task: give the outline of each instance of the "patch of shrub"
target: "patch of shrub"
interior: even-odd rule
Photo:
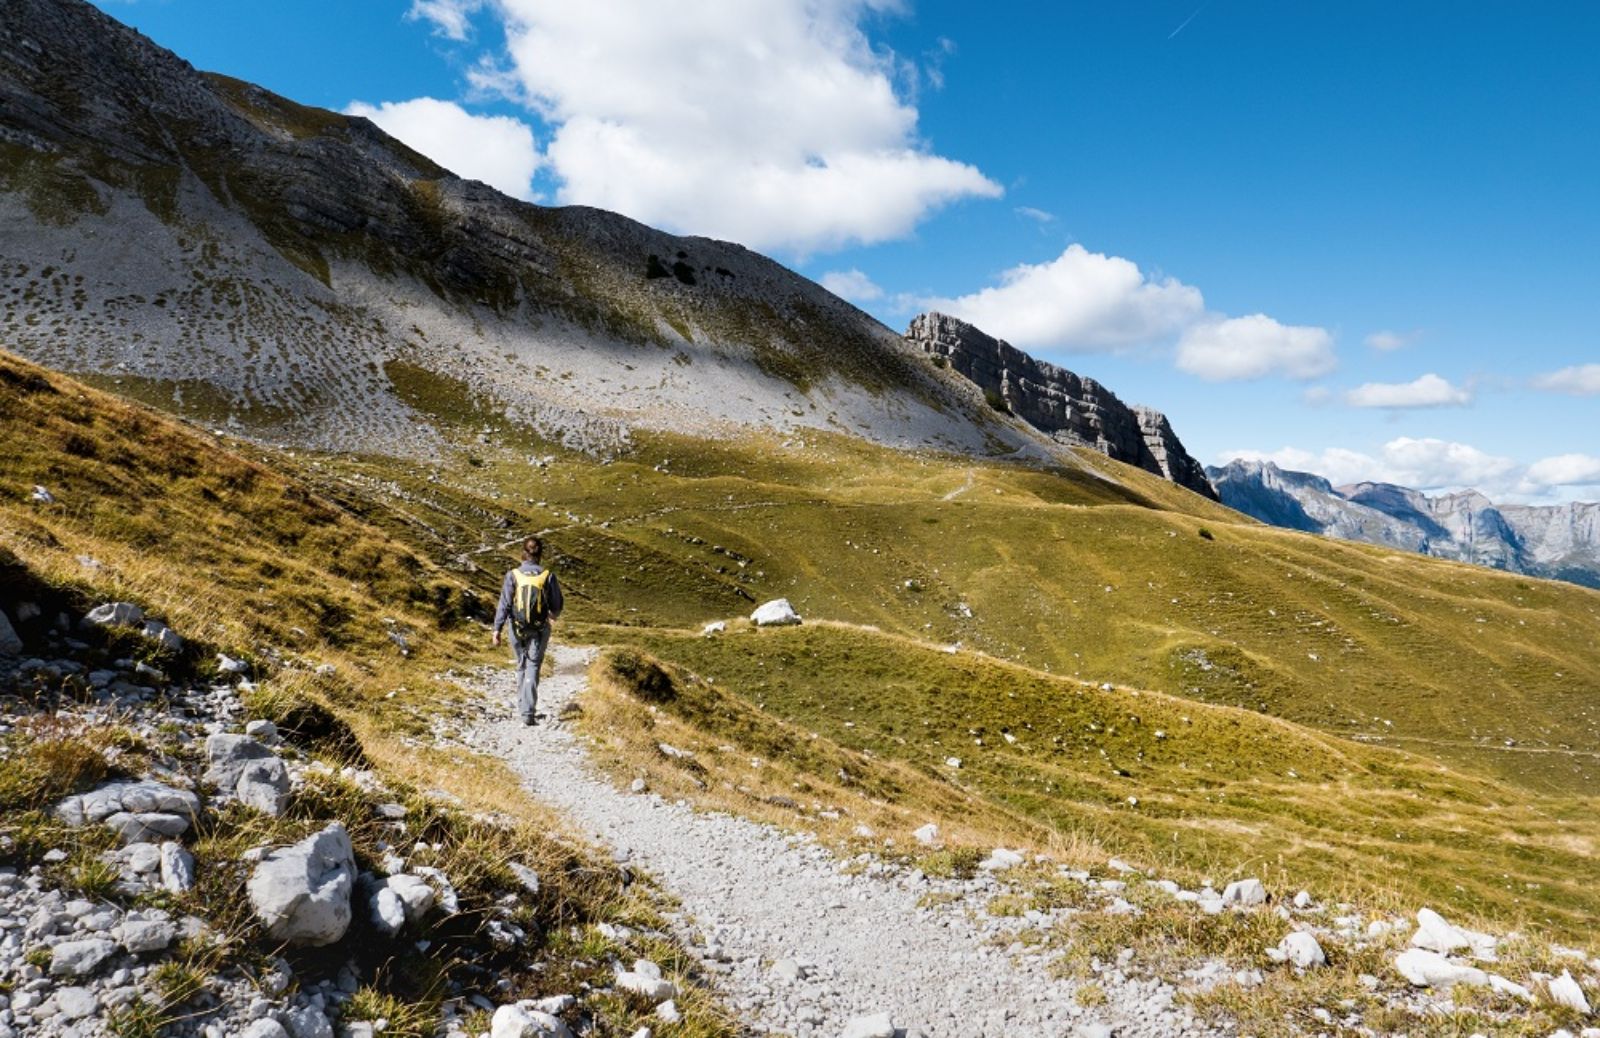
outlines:
[[[645,702],[656,703],[671,702],[677,695],[677,687],[671,675],[660,662],[649,655],[630,648],[620,648],[610,652],[607,660],[609,672],[618,684],[629,694]]]
[[[1011,414],[1011,409],[999,391],[992,389],[986,389],[984,394],[986,401],[991,408],[997,412],[1004,414]]]

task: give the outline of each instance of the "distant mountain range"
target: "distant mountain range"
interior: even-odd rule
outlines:
[[[1391,484],[1367,482],[1337,487],[1317,474],[1282,470],[1271,462],[1235,460],[1222,467],[1207,467],[1207,472],[1224,504],[1269,524],[1349,540],[1371,543],[1500,569],[1600,588],[1600,503],[1576,503],[1548,506],[1497,505],[1475,489],[1430,497],[1417,490]]]

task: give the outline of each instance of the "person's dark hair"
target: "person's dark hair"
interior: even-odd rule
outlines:
[[[522,546],[523,560],[538,563],[542,560],[543,544],[539,537],[529,537],[524,540]]]

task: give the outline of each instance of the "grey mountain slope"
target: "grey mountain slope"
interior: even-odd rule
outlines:
[[[241,81],[201,72],[81,0],[7,0],[0,35],[0,326],[5,346],[59,369],[110,378],[151,402],[260,436],[313,446],[428,454],[433,444],[429,400],[467,397],[580,448],[606,451],[641,426],[710,435],[740,428],[836,430],[885,443],[1071,462],[1054,430],[994,412],[971,382],[929,363],[921,350],[861,311],[767,258],[732,243],[669,235],[604,210],[532,206],[451,174],[362,120],[303,106]],[[1127,408],[1101,386],[1084,381],[1102,400],[1106,435],[1071,438],[1212,496],[1211,487],[1159,412]]]
[[[959,382],[934,370],[881,324],[777,263],[731,243],[671,236],[602,210],[529,206],[448,173],[361,120],[304,107],[233,79],[203,74],[80,0],[7,0],[0,33],[0,316],[7,346],[57,368],[121,377],[178,410],[236,422],[249,431],[316,445],[414,450],[426,446],[427,427],[403,400],[398,378],[450,378],[516,417],[583,445],[605,445],[639,425],[708,432],[740,426],[829,428],[889,443],[978,451],[1046,448],[1027,427],[990,416]]]
[[[1224,504],[1269,524],[1423,553],[1526,574],[1600,587],[1600,503],[1583,503],[1554,506],[1496,505],[1479,492],[1467,491],[1430,497],[1414,489],[1380,483],[1364,483],[1336,488],[1317,475],[1282,470],[1270,462],[1236,460],[1223,467],[1208,470]]]

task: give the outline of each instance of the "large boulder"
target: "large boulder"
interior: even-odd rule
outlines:
[[[193,793],[150,780],[110,782],[85,794],[65,798],[55,808],[56,817],[70,826],[103,824],[117,832],[125,844],[156,841],[181,835],[190,827],[200,811],[200,799]]]
[[[291,784],[289,773],[283,760],[274,756],[263,759],[246,760],[240,769],[234,787],[235,794],[241,802],[257,810],[272,816],[280,816],[287,806]]]
[[[1447,955],[1460,951],[1467,951],[1474,957],[1492,961],[1496,956],[1496,941],[1493,936],[1453,926],[1436,912],[1428,908],[1422,908],[1417,915],[1418,926],[1409,943],[1414,947]]]
[[[298,945],[323,946],[342,939],[351,921],[351,899],[356,873],[353,849],[349,837],[342,824],[335,822],[316,834],[293,845],[269,851],[257,864],[246,886],[251,906],[272,939]]]
[[[237,734],[218,733],[209,736],[206,741],[206,750],[209,766],[204,778],[226,792],[233,790],[244,767],[249,762],[269,759],[274,756],[269,748],[250,736]]]
[[[751,620],[758,626],[775,626],[798,625],[803,621],[785,597],[764,603],[752,613]]]
[[[1259,879],[1249,878],[1229,883],[1222,894],[1223,905],[1234,905],[1248,907],[1264,904],[1267,899],[1267,892]]]

